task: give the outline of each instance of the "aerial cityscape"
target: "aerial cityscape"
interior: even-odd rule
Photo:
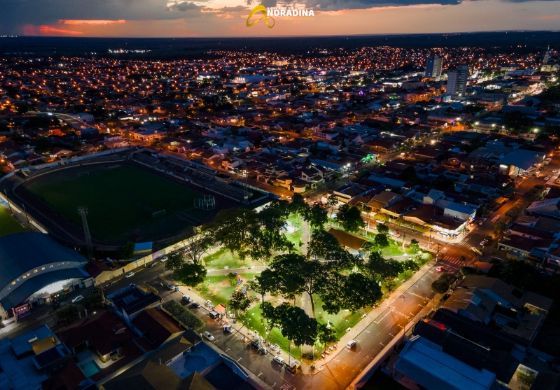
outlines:
[[[300,2],[194,1],[34,2],[7,0],[0,18],[0,390],[227,389],[360,389],[393,390],[560,389],[560,27],[556,1],[399,2],[305,0]],[[460,14],[465,16],[454,25],[447,18]]]

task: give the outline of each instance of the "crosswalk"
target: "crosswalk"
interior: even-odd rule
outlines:
[[[438,264],[449,266],[458,269],[468,264],[468,261],[465,261],[458,256],[443,256],[438,259]]]

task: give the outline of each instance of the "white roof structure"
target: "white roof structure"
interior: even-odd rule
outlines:
[[[478,369],[466,364],[461,361],[442,351],[440,346],[420,336],[414,336],[407,344],[401,352],[395,367],[398,372],[404,375],[424,388],[428,389],[449,390],[480,390],[491,389],[496,380],[496,375],[484,369]]]

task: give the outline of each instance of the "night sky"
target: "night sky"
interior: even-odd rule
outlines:
[[[264,5],[279,6],[291,5],[315,10],[315,17],[277,17],[274,28],[267,28],[262,22],[249,28],[244,23],[251,9],[259,3],[245,0],[207,0],[195,1],[173,0],[0,0],[0,34],[67,36],[156,37],[241,36],[332,35],[351,34],[458,32],[506,30],[560,30],[560,1],[483,0],[303,0],[296,3],[278,3],[265,0]]]

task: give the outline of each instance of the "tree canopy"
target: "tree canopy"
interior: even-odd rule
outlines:
[[[339,209],[337,213],[336,219],[343,227],[346,231],[351,232],[355,232],[362,228],[366,226],[361,216],[361,212],[357,207],[344,204]]]
[[[298,346],[303,345],[313,345],[318,335],[318,324],[316,320],[308,316],[303,309],[284,303],[274,308],[270,303],[265,303],[262,307],[263,314],[273,327],[279,328],[284,336],[293,342]]]
[[[247,310],[250,306],[251,302],[246,293],[239,289],[238,289],[233,292],[229,301],[229,308],[234,311],[234,312],[238,318],[239,312],[243,312]]]

